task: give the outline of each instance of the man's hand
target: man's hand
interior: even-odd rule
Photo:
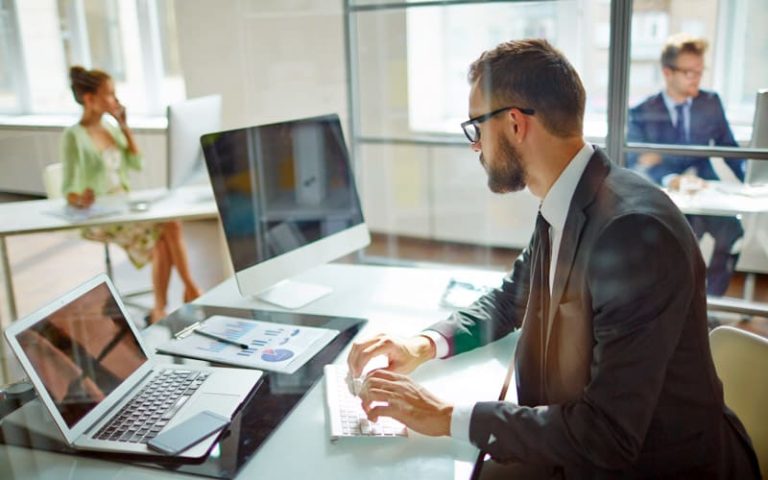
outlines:
[[[389,361],[386,370],[401,373],[409,373],[423,363],[435,357],[435,346],[429,338],[419,335],[407,338],[399,338],[384,334],[380,334],[372,338],[361,342],[354,342],[349,356],[347,360],[351,377],[355,378],[360,376],[364,367],[371,359],[380,355],[385,355]]]
[[[451,416],[453,411],[453,406],[441,401],[423,387],[415,383],[408,377],[404,375],[384,370],[374,370],[367,376],[360,393],[363,407],[370,421],[377,421],[379,416],[391,417],[404,424],[409,428],[425,435],[436,436],[446,436],[450,435]]]
[[[645,168],[650,168],[661,163],[662,159],[661,155],[654,153],[643,153],[638,156],[637,160],[637,164]]]

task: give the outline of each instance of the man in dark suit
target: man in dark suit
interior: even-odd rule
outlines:
[[[397,338],[385,334],[354,343],[348,359],[351,376],[358,376],[371,357],[387,355],[390,366],[367,374],[359,396],[370,420],[387,415],[426,435],[449,435],[472,443],[500,462],[514,462],[516,472],[583,478],[754,478],[760,475],[749,438],[739,420],[727,409],[709,350],[703,261],[684,217],[663,192],[641,177],[611,163],[601,150],[584,142],[582,128],[586,92],[576,72],[563,55],[542,39],[507,42],[481,55],[470,68],[469,120],[462,125],[488,176],[489,189],[502,194],[528,187],[541,201],[535,234],[500,287],[465,309],[413,337]],[[405,375],[429,359],[457,355],[495,340],[521,328],[514,359],[518,403],[497,401],[458,406],[439,399]]]
[[[667,144],[733,146],[737,145],[725,116],[721,101],[716,93],[699,89],[704,67],[704,55],[708,46],[705,40],[685,34],[676,34],[667,41],[661,55],[661,64],[666,86],[663,91],[648,98],[629,111],[628,141]],[[707,233],[713,236],[715,244],[707,275],[707,289],[709,294],[720,296],[725,293],[737,261],[743,231],[740,221],[734,217],[689,215],[688,219],[698,239]],[[704,180],[721,180],[707,157],[677,156],[646,153],[639,155],[630,153],[627,157],[627,166],[645,174],[658,184],[673,189],[679,189],[682,180],[695,188],[701,188]],[[744,159],[728,159],[724,162],[736,178],[744,182]]]

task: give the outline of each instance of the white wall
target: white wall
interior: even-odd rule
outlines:
[[[188,98],[220,92],[223,97],[223,127],[231,128],[328,113],[338,113],[342,118],[342,125],[347,123],[346,76],[344,54],[343,13],[341,0],[182,0],[175,3],[179,37],[180,54]]]

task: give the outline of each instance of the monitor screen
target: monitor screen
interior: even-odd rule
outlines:
[[[105,283],[101,283],[73,301],[55,311],[29,328],[17,334],[16,339],[35,372],[67,425],[71,427],[86,415],[142,365],[148,360],[109,288]]]
[[[210,177],[238,282],[242,293],[256,293],[279,281],[314,266],[334,259],[367,245],[369,240],[339,119],[335,114],[305,119],[228,131],[203,136],[201,140]],[[253,267],[263,267],[254,272]]]
[[[167,176],[169,188],[176,188],[184,185],[208,183],[207,174],[199,141],[200,137],[204,134],[221,130],[221,117],[222,99],[219,94],[190,99],[169,105],[167,109],[167,120],[168,124],[167,137],[168,163]]]

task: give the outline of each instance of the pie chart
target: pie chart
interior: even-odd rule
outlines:
[[[278,348],[278,349],[264,349],[261,355],[262,360],[269,362],[280,362],[291,358],[294,354],[291,350]]]

